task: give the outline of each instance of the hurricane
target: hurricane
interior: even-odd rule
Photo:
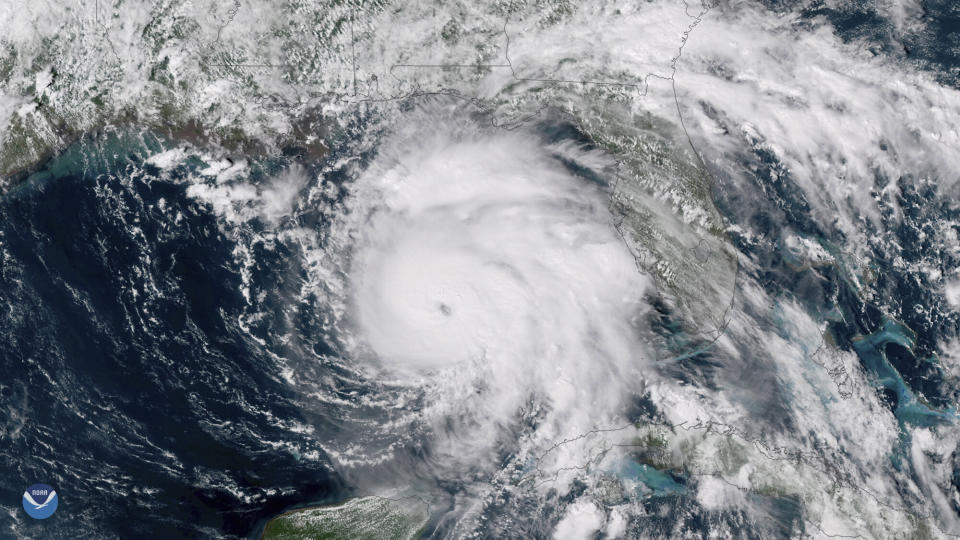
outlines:
[[[192,1],[41,3],[14,0],[0,6],[0,356],[0,538],[547,538],[569,540],[629,538],[955,538],[960,536],[960,168],[960,14],[949,0],[512,1]],[[24,493],[39,485],[57,495],[41,521]]]
[[[404,114],[378,147],[376,156],[352,184],[332,233],[347,279],[344,319],[350,334],[342,338],[375,376],[424,389],[422,419],[431,431],[432,462],[451,478],[469,467],[492,469],[498,452],[522,439],[517,449],[531,456],[551,445],[555,437],[585,430],[598,423],[623,423],[631,397],[643,390],[645,366],[652,358],[643,341],[641,322],[649,310],[645,298],[654,288],[615,228],[606,193],[614,181],[609,158],[598,151],[579,147],[569,141],[551,143],[534,133],[502,130],[470,116],[463,106],[428,102]]]

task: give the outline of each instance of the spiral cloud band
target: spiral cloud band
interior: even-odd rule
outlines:
[[[455,432],[451,455],[472,454],[470,446],[487,447],[525,408],[551,411],[537,421],[537,434],[531,440],[547,441],[617,419],[627,394],[640,383],[644,356],[635,322],[644,310],[643,296],[650,291],[651,281],[638,271],[635,260],[616,231],[603,188],[570,170],[609,170],[609,159],[568,143],[547,144],[539,137],[486,127],[460,114],[431,108],[408,113],[421,116],[387,138],[373,163],[354,184],[345,213],[356,240],[350,266],[353,321],[358,336],[378,365],[403,379],[427,386],[431,394],[426,417],[449,424],[451,415],[462,414],[461,423],[469,418],[471,437]]]

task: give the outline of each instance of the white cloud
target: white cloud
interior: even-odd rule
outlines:
[[[554,540],[587,540],[593,538],[603,525],[604,519],[604,514],[592,501],[578,500],[569,506],[564,516],[557,525],[553,535]]]
[[[377,159],[354,184],[341,227],[336,227],[331,240],[344,248],[342,264],[350,278],[352,322],[358,338],[373,354],[372,364],[416,386],[427,385],[427,420],[445,426],[434,446],[451,474],[459,474],[462,463],[483,464],[501,433],[533,399],[546,413],[526,452],[561,438],[619,421],[625,397],[644,383],[641,374],[647,355],[630,322],[646,309],[643,297],[651,282],[637,271],[636,262],[614,230],[602,191],[595,185],[572,176],[527,134],[483,127],[457,112],[450,114],[435,106],[410,113],[381,147]],[[363,358],[362,346],[354,354]]]

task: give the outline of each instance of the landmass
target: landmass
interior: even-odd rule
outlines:
[[[280,515],[267,523],[262,536],[263,540],[313,539],[353,539],[415,539],[426,524],[429,517],[429,506],[423,499],[416,496],[397,499],[371,496],[350,499],[340,504],[299,509]]]

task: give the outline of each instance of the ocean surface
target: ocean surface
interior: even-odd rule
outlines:
[[[0,409],[11,412],[2,419],[0,466],[5,479],[0,488],[0,531],[16,530],[31,537],[76,538],[79,530],[100,538],[246,536],[267,518],[294,504],[338,500],[349,494],[320,457],[304,462],[298,452],[318,452],[308,438],[290,430],[290,424],[308,422],[321,427],[325,420],[305,419],[265,342],[271,340],[271,325],[282,324],[283,307],[264,301],[264,315],[254,330],[238,328],[246,305],[240,291],[241,276],[234,262],[234,244],[224,236],[210,212],[186,193],[175,172],[161,181],[144,156],[170,143],[148,134],[116,133],[86,136],[0,199],[0,372]],[[11,504],[34,482],[52,483],[61,497],[56,519],[32,520]],[[250,279],[281,288],[288,271],[282,253],[262,254]]]

